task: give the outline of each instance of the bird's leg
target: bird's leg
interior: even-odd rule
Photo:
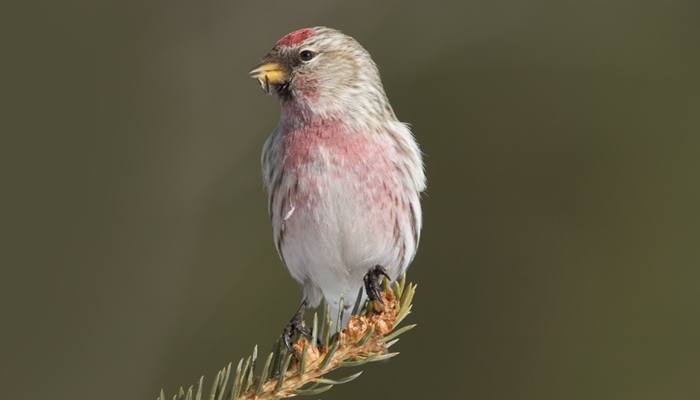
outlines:
[[[382,311],[384,303],[381,294],[381,287],[380,280],[382,276],[390,280],[390,278],[384,267],[377,265],[369,270],[363,279],[366,292],[370,301],[373,305],[377,305],[380,307],[373,307],[375,312]]]
[[[288,322],[283,331],[282,338],[288,351],[293,352],[292,341],[295,335],[299,333],[309,338],[312,336],[308,328],[305,327],[304,322],[304,316],[307,306],[307,301],[304,299],[296,312],[289,322]]]

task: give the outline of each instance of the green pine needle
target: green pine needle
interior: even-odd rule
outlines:
[[[340,307],[337,315],[331,316],[329,306],[325,305],[322,319],[314,314],[310,341],[300,336],[294,344],[294,352],[289,352],[280,339],[266,358],[260,374],[256,375],[258,349],[256,345],[251,355],[240,359],[233,374],[231,363],[217,373],[211,385],[207,400],[270,400],[305,395],[317,395],[329,390],[334,386],[350,382],[361,376],[362,370],[343,378],[326,378],[327,374],[339,368],[362,366],[372,362],[384,361],[397,356],[398,352],[387,351],[399,341],[399,336],[413,329],[417,325],[398,326],[411,312],[413,299],[417,285],[406,282],[404,275],[391,285],[385,279],[383,286],[384,310],[377,313],[372,302],[363,301],[363,291],[359,292],[352,309],[350,322],[344,329],[340,330],[344,307]],[[204,377],[200,377],[196,386],[190,386],[186,390],[181,386],[171,398],[175,400],[203,400]],[[162,388],[156,400],[168,400]],[[321,342],[320,348],[315,344]]]

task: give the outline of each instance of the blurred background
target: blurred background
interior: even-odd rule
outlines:
[[[280,36],[300,27],[328,24],[356,37],[374,55],[397,115],[411,125],[425,153],[429,184],[423,203],[425,219],[421,247],[408,278],[420,284],[411,321],[420,324],[397,345],[402,355],[388,363],[369,366],[359,380],[322,395],[327,399],[415,399],[438,398],[509,399],[697,399],[700,395],[700,222],[699,211],[700,6],[694,1],[467,1],[454,3],[391,1],[331,1],[243,2],[205,1],[71,1],[43,4],[27,2],[3,13],[2,243],[0,387],[7,399],[153,399],[162,386],[169,393],[215,371],[258,345],[267,351],[299,302],[301,291],[281,265],[273,246],[259,167],[260,146],[277,121],[279,104],[246,75]]]

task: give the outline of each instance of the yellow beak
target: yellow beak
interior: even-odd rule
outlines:
[[[250,77],[258,80],[263,90],[268,93],[270,92],[270,85],[279,84],[284,83],[288,76],[284,68],[279,63],[273,62],[267,62],[250,71]]]

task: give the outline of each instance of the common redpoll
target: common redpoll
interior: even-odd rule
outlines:
[[[267,190],[274,242],[280,256],[293,278],[303,285],[303,304],[285,331],[287,345],[295,331],[303,331],[302,316],[307,305],[315,308],[324,298],[336,316],[341,298],[346,309],[351,306],[363,285],[370,299],[378,301],[378,280],[382,274],[394,280],[407,269],[417,251],[422,223],[420,196],[426,185],[420,150],[407,125],[398,120],[386,96],[377,67],[366,50],[354,38],[324,26],[297,30],[282,37],[251,73],[268,93],[277,93],[281,104],[281,115],[278,125],[265,142],[262,154],[263,179]]]

